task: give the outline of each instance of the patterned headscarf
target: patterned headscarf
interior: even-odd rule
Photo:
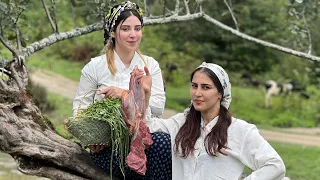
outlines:
[[[222,98],[221,105],[225,106],[228,109],[230,105],[232,99],[231,94],[231,83],[230,83],[228,75],[226,71],[220,66],[216,64],[203,62],[200,66],[197,67],[197,69],[202,67],[210,69],[218,78],[223,88],[223,96]]]
[[[105,44],[111,41],[113,35],[115,31],[115,24],[118,18],[124,10],[128,9],[132,9],[137,11],[140,15],[142,18],[143,13],[141,8],[136,4],[132,2],[128,1],[125,1],[120,4],[113,6],[108,13],[105,18],[104,37],[104,42]],[[143,26],[143,22],[141,22],[142,24]]]

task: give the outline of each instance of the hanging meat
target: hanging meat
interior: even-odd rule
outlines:
[[[141,83],[139,83],[137,77],[134,75],[130,77],[129,90],[123,92],[122,97],[123,118],[128,127],[130,136],[131,136],[130,151],[126,158],[126,162],[129,168],[133,170],[142,175],[145,175],[146,171],[146,163],[147,159],[144,150],[151,146],[153,142],[151,136],[150,131],[146,124],[145,101],[145,94]]]

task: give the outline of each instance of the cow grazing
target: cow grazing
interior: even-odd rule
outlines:
[[[277,83],[276,81],[272,80],[268,80],[265,84],[266,91],[265,102],[265,107],[270,107],[271,103],[271,99],[270,101],[271,96],[276,96],[280,95],[280,94],[284,96],[287,95],[291,95],[293,91],[294,92],[299,92],[301,96],[307,99],[311,98],[310,97],[305,91],[306,89],[307,88],[300,83],[296,81],[291,81],[288,83]]]

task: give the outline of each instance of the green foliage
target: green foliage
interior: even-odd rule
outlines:
[[[40,110],[45,112],[54,110],[55,106],[53,105],[49,102],[47,90],[43,87],[41,85],[35,84],[32,81],[30,77],[28,80],[28,84],[27,89],[28,93],[32,95],[31,96],[36,105],[40,108]]]
[[[187,84],[182,85],[184,86],[176,86],[169,84],[167,85],[166,94],[166,108],[169,108],[174,109],[180,111],[184,110],[185,108],[189,107],[190,103],[191,100],[189,91],[191,86],[189,83]]]

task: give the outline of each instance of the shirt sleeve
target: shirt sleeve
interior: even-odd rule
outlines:
[[[149,109],[149,113],[147,112],[148,115],[147,116],[146,121],[147,125],[149,128],[151,133],[156,132],[163,132],[168,133],[171,135],[178,131],[185,121],[185,117],[183,113],[180,113],[171,117],[168,119],[163,119],[155,117],[150,118],[152,117],[150,115],[150,111]]]
[[[85,109],[88,105],[94,101],[94,97],[96,92],[97,84],[97,79],[96,72],[93,61],[91,61],[82,69],[81,74],[80,81],[78,86],[75,98],[73,101],[73,115],[76,115],[78,112],[78,110]]]
[[[245,180],[280,180],[285,177],[285,167],[284,163],[281,158],[271,145],[260,135],[256,126],[252,125],[247,131],[247,133],[245,134],[241,149],[240,160],[253,171],[250,175],[245,178]]]
[[[163,113],[165,105],[165,101],[166,101],[164,89],[162,74],[161,70],[159,66],[158,62],[151,57],[147,57],[149,58],[149,70],[151,74],[152,78],[151,97],[150,95],[149,105],[152,114],[156,116],[161,116]]]

